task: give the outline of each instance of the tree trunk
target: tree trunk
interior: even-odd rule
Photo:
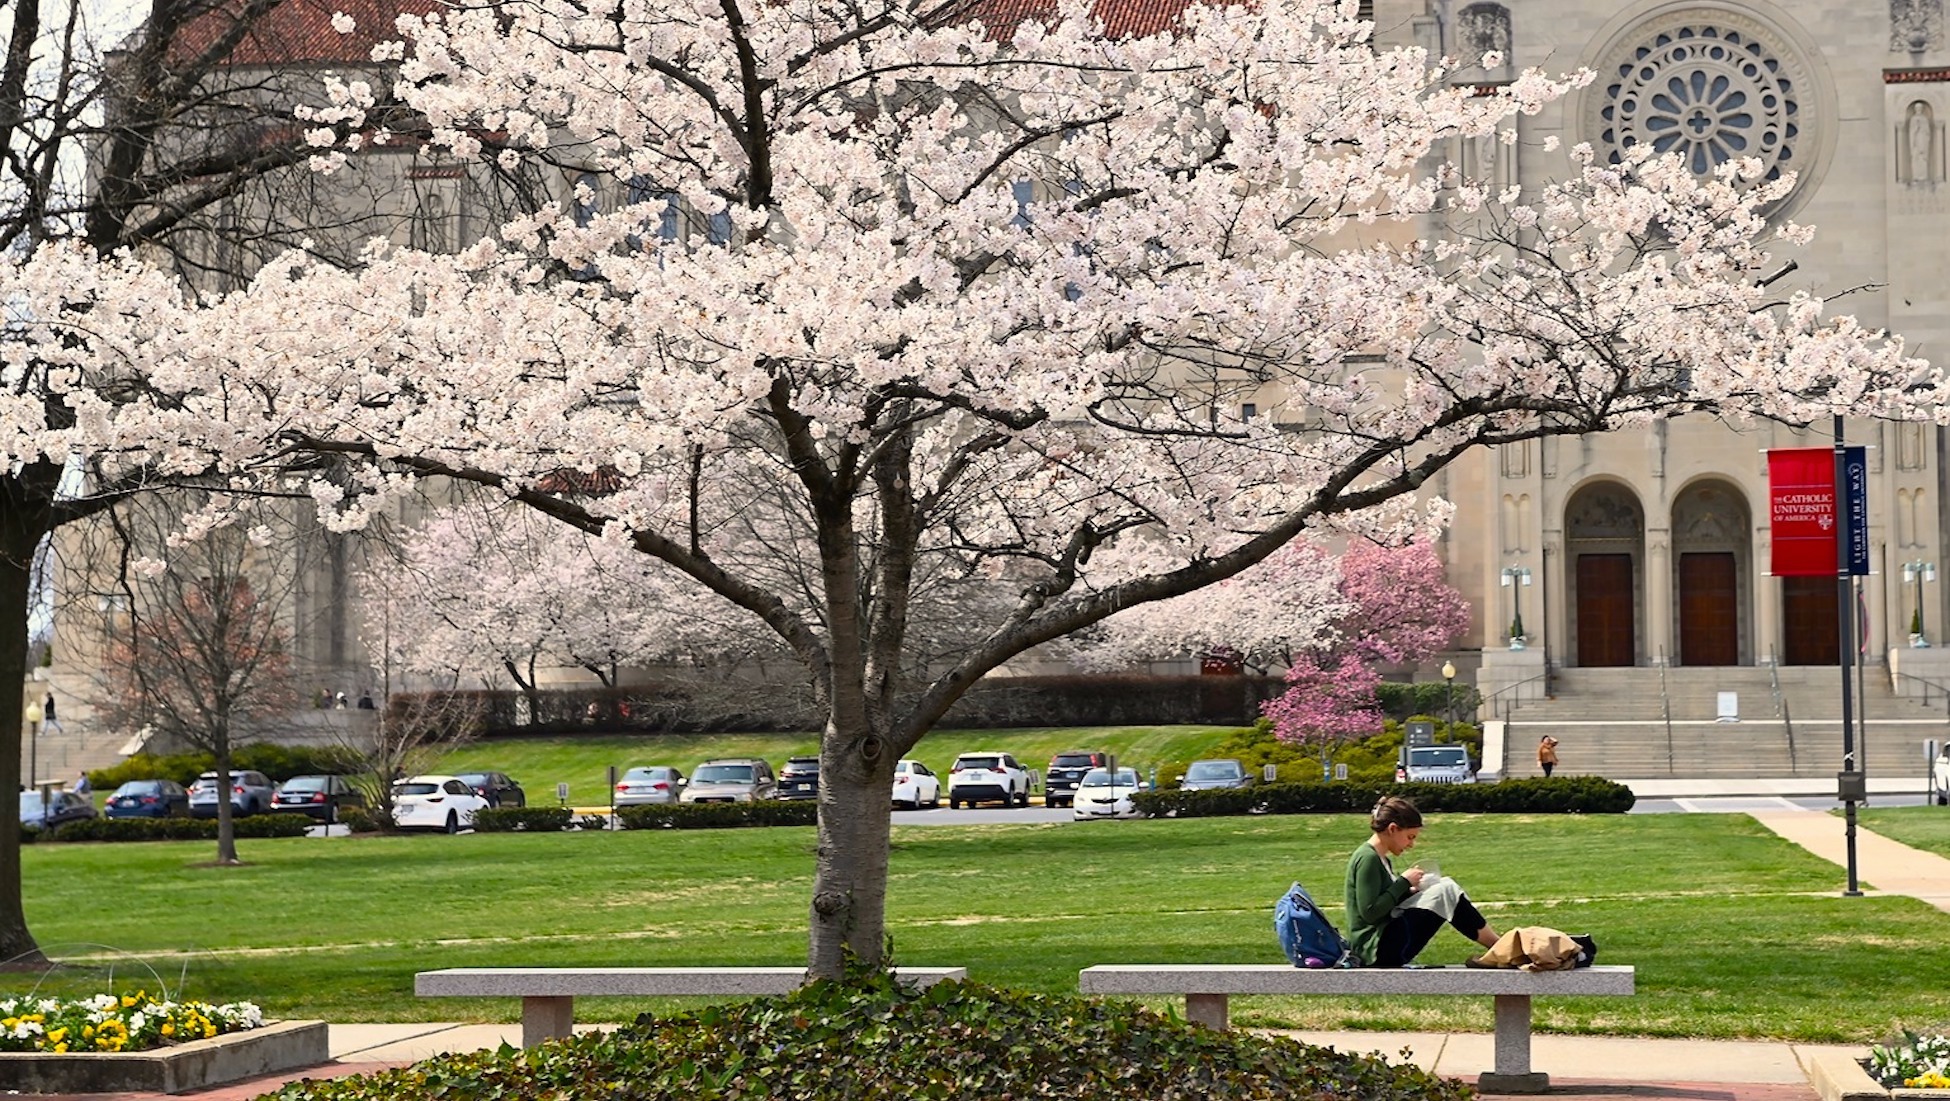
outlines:
[[[860,747],[882,745],[881,739],[862,727],[847,729],[830,720],[824,735],[819,790],[819,818],[809,946],[809,969],[815,976],[839,978],[847,953],[871,965],[883,962],[886,890],[890,845],[892,760],[867,761]]]
[[[27,632],[32,555],[41,533],[25,530],[29,526],[16,499],[0,504],[0,675],[0,737],[0,791],[16,791],[22,787],[22,755],[25,671],[27,667]],[[0,964],[35,965],[47,963],[27,926],[23,902],[20,859],[20,827],[18,815],[0,814]]]
[[[231,769],[231,747],[227,733],[219,732],[213,740],[215,762],[218,827],[216,862],[221,865],[231,865],[239,863],[235,847],[234,820],[231,798],[233,785]]]

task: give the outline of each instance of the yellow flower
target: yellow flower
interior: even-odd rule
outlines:
[[[58,1043],[64,1040],[67,1034],[67,1029],[63,1028],[54,1030],[48,1033],[48,1041]]]
[[[124,995],[121,1000],[122,1007],[127,1008],[135,1006],[138,1001],[138,995]]]
[[[173,1023],[166,1022],[161,1026],[160,1033],[164,1036],[170,1036],[174,1034],[175,1030]]]
[[[83,1039],[92,1039],[95,1034],[95,1029],[91,1026],[84,1026],[82,1033]]]
[[[53,1049],[56,1053],[66,1053],[68,1050],[68,1045],[65,1043],[56,1043]]]

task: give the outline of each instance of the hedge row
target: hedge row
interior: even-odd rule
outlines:
[[[616,815],[624,829],[712,829],[757,826],[808,826],[817,824],[817,803],[813,801],[790,801],[762,800],[748,803],[709,803],[636,806],[619,809]]]
[[[334,746],[293,746],[264,743],[252,743],[235,748],[231,756],[231,766],[234,771],[255,770],[280,783],[294,776],[320,774],[347,774],[357,770],[357,765],[345,749]],[[215,769],[214,755],[206,752],[162,755],[138,753],[111,767],[89,771],[90,784],[98,791],[110,791],[131,780],[166,779],[188,786],[204,772]]]
[[[560,832],[568,829],[575,814],[570,807],[520,807],[488,808],[476,811],[472,827],[478,832]]]
[[[51,831],[22,830],[22,842],[197,840],[216,840],[219,822],[213,818],[116,819],[96,818],[67,823]],[[286,813],[233,818],[233,836],[239,838],[274,838],[303,836],[313,821],[305,815]]]
[[[1636,797],[1628,787],[1597,776],[1510,779],[1494,784],[1445,784],[1377,782],[1279,783],[1244,789],[1140,792],[1133,799],[1139,811],[1149,817],[1196,817],[1252,814],[1366,813],[1385,795],[1407,796],[1424,812],[1495,813],[1624,813],[1632,808]]]

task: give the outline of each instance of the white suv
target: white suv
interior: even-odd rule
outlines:
[[[999,752],[962,753],[955,761],[949,776],[949,801],[951,809],[958,809],[965,802],[972,806],[983,801],[998,801],[1005,807],[1014,805],[1029,806],[1029,773],[1010,754]]]
[[[1950,744],[1946,744],[1933,764],[1933,785],[1935,792],[1935,801],[1939,806],[1950,804]]]

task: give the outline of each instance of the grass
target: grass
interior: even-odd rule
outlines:
[[[208,844],[44,845],[23,850],[29,922],[47,951],[81,965],[44,981],[42,990],[99,990],[112,966],[117,984],[164,982],[187,997],[256,1000],[271,1013],[349,1021],[516,1018],[515,1001],[415,1000],[412,973],[437,966],[803,963],[813,832],[811,829],[384,837],[240,842],[245,868],[210,869]],[[1637,997],[1547,1000],[1538,1004],[1538,1026],[1549,1031],[1858,1042],[1950,1021],[1950,965],[1941,949],[1950,917],[1910,898],[1836,898],[1833,867],[1739,817],[1716,815],[1565,817],[1433,816],[1423,846],[1466,886],[1499,928],[1536,923],[1598,936],[1602,961],[1639,967]],[[1043,991],[1074,991],[1078,969],[1099,962],[1278,962],[1269,908],[1293,878],[1338,901],[1346,855],[1365,834],[1358,817],[1291,817],[1077,824],[895,827],[888,921],[899,962],[966,966],[973,978]],[[1478,999],[1239,999],[1234,1013],[1243,1023],[1318,1028],[1488,1029],[1488,1003]],[[593,999],[578,1008],[583,1019],[626,1019],[651,1003]],[[1469,943],[1445,931],[1424,960],[1453,963],[1472,953]],[[0,974],[0,991],[29,990],[36,979]]]
[[[752,756],[767,759],[777,767],[789,756],[818,754],[818,737],[813,733],[721,734],[691,735],[601,735],[498,739],[473,743],[446,754],[435,767],[447,773],[497,769],[521,782],[531,805],[554,805],[558,782],[569,782],[570,804],[589,806],[608,802],[607,769],[613,765],[620,771],[637,765],[675,765],[689,774],[700,761],[718,757]],[[943,775],[959,753],[996,749],[1014,754],[1026,767],[1041,770],[1056,753],[1072,749],[1104,749],[1117,755],[1121,763],[1140,765],[1208,756],[1234,728],[1214,726],[1166,726],[934,731],[921,742],[913,756]]]
[[[1950,808],[1925,805],[1909,807],[1865,808],[1858,810],[1858,823],[1863,827],[1896,841],[1950,858]]]

